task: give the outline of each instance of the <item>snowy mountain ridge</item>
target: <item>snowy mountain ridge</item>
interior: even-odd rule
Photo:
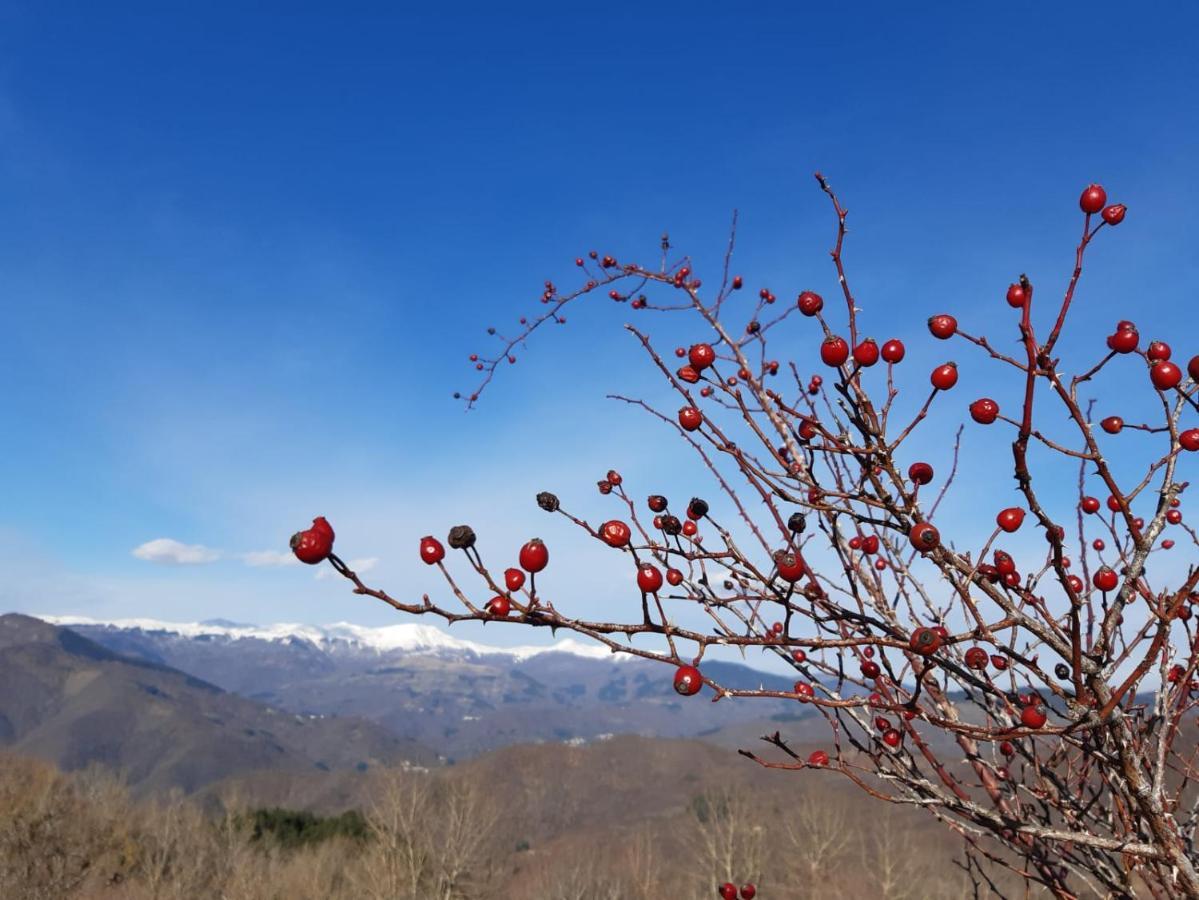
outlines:
[[[41,615],[41,619],[52,624],[65,627],[76,625],[169,634],[189,639],[204,638],[223,638],[229,641],[254,640],[282,643],[297,640],[307,642],[326,652],[388,653],[399,652],[435,655],[504,656],[520,661],[545,653],[564,653],[591,659],[629,659],[623,654],[614,654],[604,646],[567,638],[548,645],[505,647],[487,645],[454,637],[431,625],[408,623],[377,627],[341,622],[320,626],[295,623],[280,623],[264,626],[235,623],[223,620],[181,623],[147,618],[134,618],[103,620],[82,616],[57,616]]]

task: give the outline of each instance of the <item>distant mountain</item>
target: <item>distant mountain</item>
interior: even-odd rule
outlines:
[[[0,748],[50,759],[68,770],[98,762],[124,771],[132,784],[147,789],[177,786],[190,791],[220,779],[264,769],[302,773],[316,770],[359,769],[405,761],[429,765],[437,759],[431,751],[360,718],[310,718],[234,695],[200,676],[175,670],[160,659],[130,658],[72,631],[25,615],[0,615]]]
[[[568,638],[543,647],[497,648],[455,638],[432,626],[408,623],[373,629],[344,623],[321,627],[304,625],[251,626],[227,622],[173,623],[142,619],[102,622],[82,618],[49,617],[115,652],[186,672],[251,699],[304,715],[354,716],[372,720],[395,734],[432,748],[449,757],[462,758],[518,742],[589,740],[616,732],[668,738],[703,736],[765,719],[792,723],[813,716],[812,710],[790,701],[728,699],[711,704],[709,694],[684,699],[673,692],[670,673],[661,665]],[[704,668],[728,686],[789,690],[793,680],[734,663],[711,661]]]

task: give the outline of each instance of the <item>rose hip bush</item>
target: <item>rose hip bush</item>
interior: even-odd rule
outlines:
[[[513,560],[487,563],[475,532],[466,524],[419,540],[419,558],[443,574],[450,599],[409,601],[368,586],[332,552],[334,534],[323,518],[292,540],[304,563],[328,561],[362,593],[409,614],[574,631],[619,652],[663,662],[682,696],[789,698],[816,711],[829,725],[825,747],[801,754],[778,732],[764,737],[765,750],[741,754],[763,766],[849,780],[881,801],[921,807],[963,837],[969,874],[984,892],[997,865],[1060,896],[1199,897],[1194,838],[1199,815],[1194,714],[1199,685],[1192,618],[1199,568],[1174,545],[1199,546],[1182,514],[1183,472],[1199,449],[1196,421],[1199,355],[1181,366],[1167,342],[1143,340],[1133,321],[1116,322],[1108,339],[1069,367],[1057,354],[1092,241],[1123,222],[1127,210],[1092,184],[1080,196],[1082,230],[1064,295],[1044,301],[1025,275],[995,292],[995,305],[1010,307],[1014,343],[974,335],[948,311],[927,319],[930,346],[955,344],[990,375],[994,397],[959,396],[957,362],[916,372],[901,339],[869,339],[843,263],[847,213],[824,178],[816,175],[837,221],[832,259],[842,296],[834,303],[807,289],[790,303],[732,273],[735,226],[717,281],[704,283],[663,237],[660,262],[649,268],[594,252],[575,260],[582,283],[567,292],[546,281],[540,316],[520,319],[521,329],[490,356],[471,356],[481,384],[462,400],[471,406],[534,330],[563,321],[566,305],[600,294],[634,309],[692,315],[707,337],[687,347],[662,348],[628,324],[679,406],[619,397],[661,420],[709,471],[709,500],[635,494],[614,469],[597,483],[616,513],[597,526],[574,514],[550,491],[535,498],[546,513],[567,518],[603,552],[619,553],[636,577],[610,623],[575,617],[554,604],[552,548],[533,537]],[[934,464],[919,457],[912,437],[937,416],[986,430],[992,447],[1010,442],[1010,467],[972,479],[970,511],[987,526],[980,530],[937,521],[936,513],[959,469],[960,444],[951,440]],[[761,648],[793,666],[797,679],[791,692],[726,687],[704,673],[704,659],[713,648]],[[1095,421],[1100,376],[1122,379],[1132,407]],[[802,352],[793,360],[775,359],[767,349],[776,333]]]

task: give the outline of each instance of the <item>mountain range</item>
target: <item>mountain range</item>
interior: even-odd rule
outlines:
[[[68,770],[99,763],[122,771],[130,783],[147,790],[174,786],[190,791],[232,774],[263,770],[303,772],[367,769],[380,764],[437,764],[437,754],[364,718],[305,716],[231,693],[200,676],[181,672],[159,661],[122,655],[69,629],[23,615],[0,615],[0,749],[49,759]]]
[[[252,701],[306,717],[365,719],[394,736],[431,749],[453,761],[511,744],[541,741],[586,741],[616,733],[658,737],[716,737],[730,728],[752,740],[759,733],[748,726],[771,720],[793,722],[812,713],[786,701],[729,699],[711,704],[709,692],[692,699],[677,696],[667,667],[571,639],[540,647],[498,648],[458,639],[434,627],[410,622],[375,629],[344,623],[326,626],[294,625],[257,626],[218,620],[195,623],[172,623],[149,619],[99,621],[78,617],[46,617],[49,622],[69,629],[125,658],[174,669]],[[735,663],[708,661],[704,670],[728,686],[788,690],[792,680]]]

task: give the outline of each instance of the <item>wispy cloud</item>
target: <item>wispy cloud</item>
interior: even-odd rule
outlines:
[[[299,561],[293,553],[267,550],[247,552],[239,556],[247,566],[256,567],[278,567],[300,565]]]
[[[213,562],[220,558],[220,552],[201,545],[190,545],[168,538],[159,538],[144,543],[133,549],[132,554],[136,558],[155,563],[169,565],[199,565]]]
[[[349,560],[347,564],[350,569],[359,574],[362,574],[375,568],[380,560],[376,557],[369,557]],[[331,566],[322,566],[316,573],[316,579],[324,579],[336,577],[338,573]]]

